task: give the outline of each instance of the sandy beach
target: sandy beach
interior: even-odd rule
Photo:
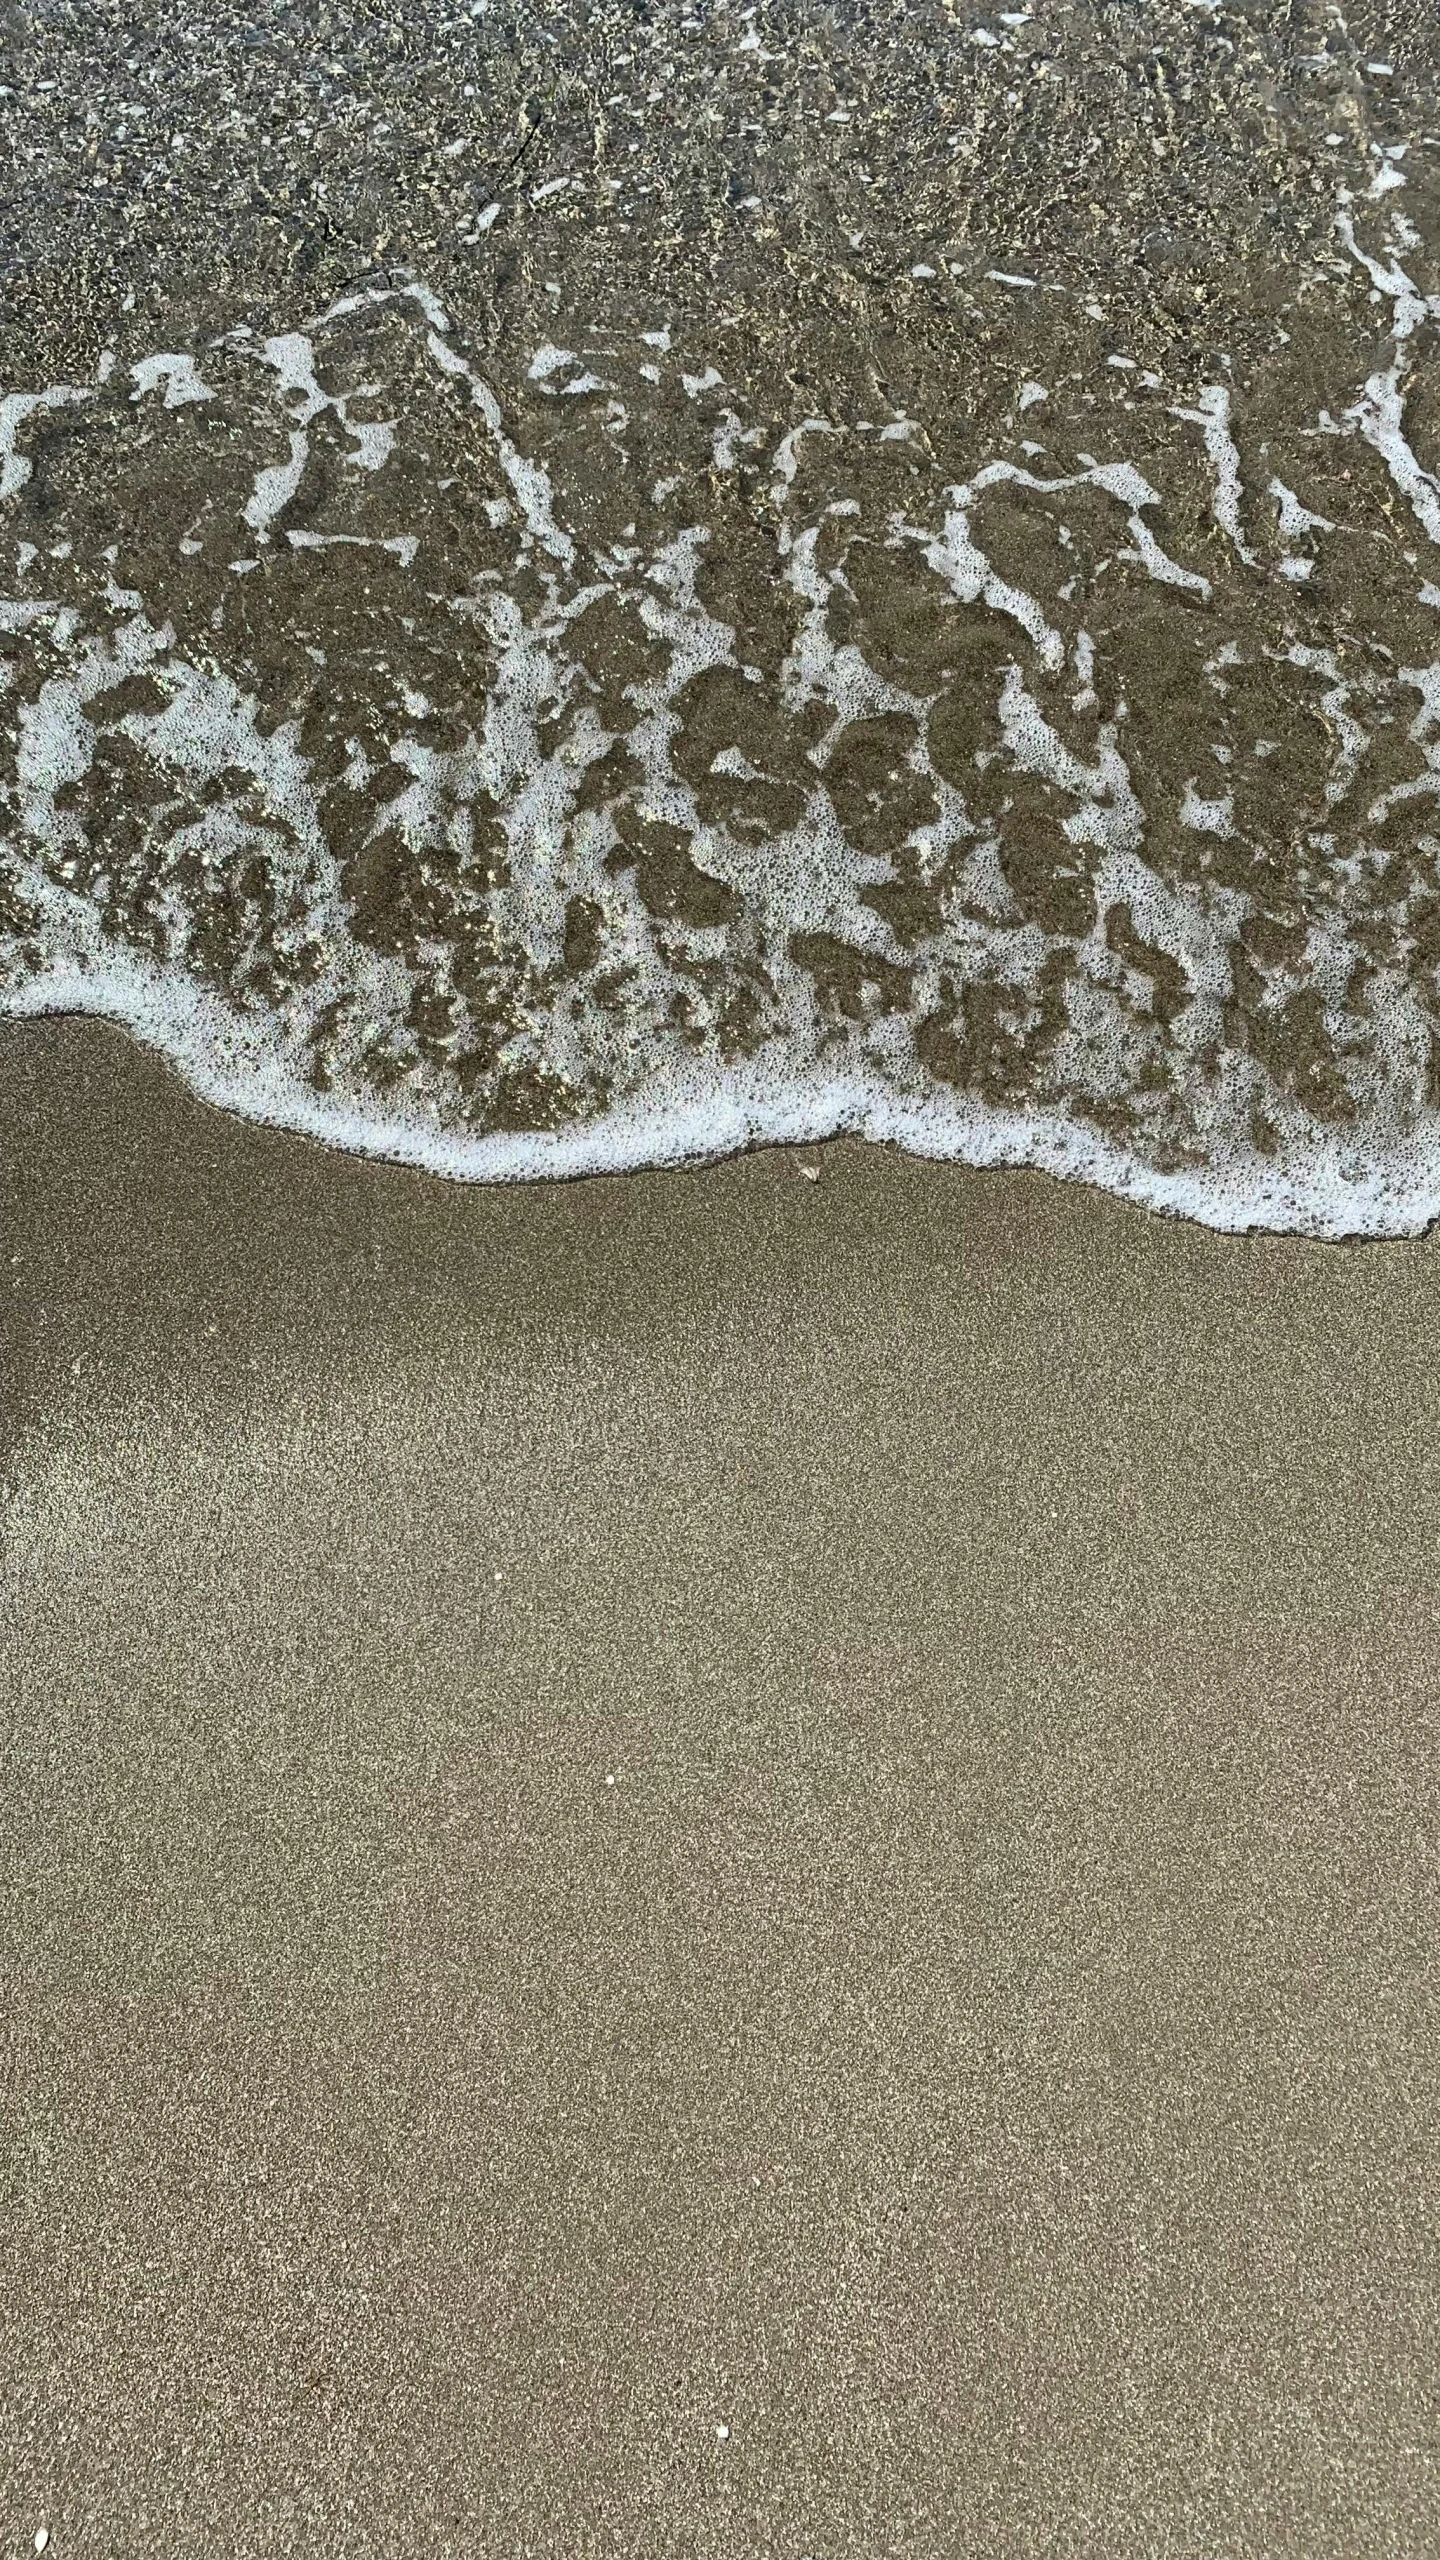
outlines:
[[[0,7],[0,2560],[1415,2560],[1439,2547],[1440,1876],[1440,41],[1415,7],[947,0],[437,0]]]
[[[845,1144],[680,1173],[513,1189],[450,1186],[223,1118],[118,1032],[66,1020],[6,1027],[0,1045],[5,1257],[3,2038],[8,2202],[0,2238],[0,2549],[76,2552],[808,2555],[1382,2553],[1424,2548],[1434,2519],[1436,1603],[1440,1266],[1433,1243],[1343,1248],[1219,1236],[1029,1174],[974,1174]]]

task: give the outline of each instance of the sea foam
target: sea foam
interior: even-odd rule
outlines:
[[[1417,1233],[1440,1213],[1438,838],[1440,683],[1424,543],[1440,548],[1440,491],[1407,440],[1403,390],[1427,301],[1403,265],[1408,229],[1389,207],[1384,241],[1366,247],[1346,206],[1339,237],[1390,304],[1389,359],[1247,463],[1247,428],[1228,382],[1071,398],[1024,378],[1004,437],[957,477],[937,465],[924,421],[811,413],[767,422],[714,362],[654,331],[579,349],[543,340],[505,403],[430,289],[404,276],[262,339],[248,328],[0,399],[0,713],[9,742],[0,803],[0,1009],[104,1015],[164,1052],[209,1100],[343,1147],[473,1180],[620,1171],[850,1133],[969,1164],[1030,1164],[1229,1231],[1262,1226],[1326,1236]],[[1401,500],[1417,530],[1384,591],[1355,567],[1360,513]]]

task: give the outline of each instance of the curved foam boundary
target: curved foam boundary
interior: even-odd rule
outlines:
[[[948,1090],[909,1100],[854,1066],[843,1077],[760,1058],[687,1080],[672,1073],[662,1094],[628,1098],[585,1124],[559,1131],[495,1132],[470,1137],[426,1126],[418,1114],[374,1115],[302,1084],[271,1045],[211,996],[126,960],[99,974],[58,966],[0,999],[0,1016],[18,1020],[73,1013],[110,1021],[170,1061],[198,1097],[249,1121],[311,1138],[340,1150],[461,1181],[495,1183],[564,1179],[712,1162],[756,1147],[814,1145],[845,1136],[894,1145],[918,1157],[970,1166],[1028,1168],[1090,1184],[1135,1205],[1232,1234],[1262,1231],[1333,1241],[1417,1237],[1440,1219],[1440,1113],[1432,1114],[1405,1140],[1352,1132],[1272,1162],[1255,1150],[1177,1172],[1154,1169],[1060,1111],[1014,1111]]]

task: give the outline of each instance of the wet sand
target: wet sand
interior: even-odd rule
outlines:
[[[0,2232],[0,2550],[286,2552],[787,2555],[1375,2553],[1427,2544],[1440,2448],[1434,2358],[1440,1260],[1435,1248],[1223,1239],[1033,1175],[978,1175],[851,1147],[546,1189],[464,1191],[226,1120],[111,1030],[64,1021],[0,1032],[5,1387],[3,2038],[8,2202]]]

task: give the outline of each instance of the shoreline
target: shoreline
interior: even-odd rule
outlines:
[[[1434,1172],[1411,1179],[1412,1200],[1394,1166],[1365,1156],[1375,1132],[1334,1131],[1327,1144],[1271,1159],[1255,1148],[1177,1173],[1150,1166],[1067,1112],[1011,1109],[957,1093],[914,1102],[859,1073],[769,1098],[773,1074],[733,1075],[729,1088],[698,1090],[665,1115],[633,1097],[603,1118],[558,1131],[490,1131],[474,1138],[401,1120],[387,1127],[282,1075],[267,1086],[264,1056],[251,1078],[214,1071],[208,1060],[150,1034],[125,1010],[79,1002],[80,977],[63,1000],[0,1006],[0,1025],[53,1022],[102,1025],[136,1044],[205,1108],[330,1152],[466,1188],[575,1182],[708,1169],[749,1153],[861,1144],[962,1173],[1016,1172],[1087,1187],[1116,1202],[1232,1237],[1267,1235],[1328,1244],[1422,1242],[1440,1221],[1440,1109],[1407,1136],[1407,1151],[1425,1158],[1427,1135]],[[203,1023],[208,1000],[195,993],[194,1017]],[[223,1007],[210,1007],[223,1028]]]

